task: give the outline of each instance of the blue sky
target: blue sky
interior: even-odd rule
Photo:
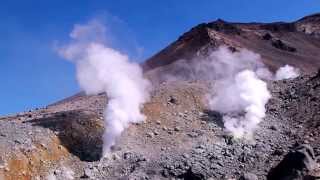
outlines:
[[[270,0],[266,1],[254,0],[203,0],[199,1],[189,0],[116,0],[57,0],[53,1],[37,0],[2,0],[0,8],[0,98],[0,115],[9,114],[47,105],[65,97],[72,95],[79,90],[75,77],[75,70],[73,64],[62,59],[58,56],[54,49],[55,44],[68,41],[69,34],[75,24],[85,23],[91,19],[98,17],[110,22],[109,26],[115,36],[116,47],[129,54],[137,60],[142,61],[167,45],[192,27],[200,23],[214,20],[220,18],[230,21],[244,22],[261,21],[265,22],[278,21],[291,21],[313,13],[320,12],[320,0]]]

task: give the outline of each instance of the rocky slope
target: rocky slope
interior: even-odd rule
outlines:
[[[241,48],[245,48],[261,55],[263,61],[271,70],[275,70],[284,65],[287,64],[297,67],[306,72],[315,71],[320,67],[320,62],[319,58],[320,54],[320,42],[319,38],[320,30],[320,14],[316,14],[302,18],[298,21],[287,23],[288,22],[265,23],[234,23],[218,20],[213,22],[200,24],[184,34],[177,40],[149,59],[143,65],[144,69],[153,77],[157,77],[167,73],[172,74],[180,73],[177,69],[174,64],[178,61],[183,59],[187,62],[202,56],[206,56],[208,52],[215,49],[221,45],[226,45],[235,51]]]
[[[320,178],[319,160],[320,146],[320,72],[313,72],[320,66],[319,15],[312,15],[292,23],[253,23],[249,24],[229,23],[219,20],[215,22],[197,26],[144,64],[146,75],[154,80],[163,73],[181,72],[173,65],[180,59],[190,59],[200,54],[204,55],[211,49],[224,44],[235,50],[244,47],[262,55],[264,61],[272,70],[284,64],[291,64],[303,70],[306,74],[294,79],[268,82],[268,88],[273,95],[267,106],[267,115],[256,132],[253,141],[234,139],[224,131],[221,113],[208,110],[204,97],[211,84],[201,81],[185,81],[156,83],[152,91],[151,100],[145,104],[143,110],[148,119],[143,123],[131,125],[122,135],[108,157],[101,160],[103,124],[103,112],[106,102],[106,94],[87,96],[81,93],[43,108],[0,118],[0,179],[62,179],[218,179],[267,179],[271,180],[284,179],[313,179]]]
[[[163,83],[153,92],[151,101],[145,105],[144,111],[148,118],[145,123],[133,125],[124,133],[109,158],[101,159],[102,112],[104,95],[79,97],[67,102],[60,103],[41,109],[1,119],[1,163],[0,175],[6,179],[44,179],[51,176],[60,179],[78,179],[87,177],[99,179],[199,179],[228,179],[239,178],[244,175],[256,176],[260,179],[266,179],[269,171],[279,163],[287,153],[299,144],[309,144],[314,150],[314,162],[320,154],[320,123],[319,118],[320,74],[308,76],[304,76],[296,79],[268,83],[273,96],[267,105],[267,116],[256,133],[254,141],[234,140],[224,132],[220,113],[207,111],[202,97],[208,87],[204,84],[193,82]],[[318,173],[316,168],[312,169]]]

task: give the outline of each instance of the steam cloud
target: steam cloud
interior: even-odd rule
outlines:
[[[281,67],[274,76],[263,64],[259,55],[245,49],[242,49],[238,52],[232,53],[227,47],[220,47],[218,50],[211,53],[209,61],[210,66],[203,67],[204,66],[197,67],[197,69],[207,69],[203,72],[210,72],[211,79],[215,78],[217,82],[208,96],[209,102],[209,109],[224,113],[223,118],[225,129],[229,132],[236,138],[252,138],[253,133],[265,116],[265,106],[271,97],[271,95],[267,88],[267,83],[263,80],[278,80],[299,77],[299,70],[288,65]],[[212,70],[208,71],[208,67]]]
[[[223,45],[219,48],[203,56],[199,55],[199,56],[190,61],[182,60],[176,62],[170,74],[162,77],[165,81],[188,80],[201,80],[207,82],[212,82],[211,92],[206,96],[210,110],[222,112],[225,129],[237,138],[251,138],[254,131],[265,116],[265,105],[271,97],[271,95],[267,88],[266,80],[277,80],[296,77],[299,75],[299,70],[288,65],[280,68],[275,75],[262,63],[260,55],[245,49],[240,49],[239,51],[233,52]]]
[[[215,77],[218,77],[212,90],[212,94],[209,94],[209,108],[212,110],[218,111],[224,114],[223,117],[224,124],[226,131],[230,132],[235,138],[250,138],[260,122],[262,121],[265,116],[265,104],[267,103],[271,96],[267,88],[267,84],[260,78],[268,78],[273,74],[264,66],[260,59],[259,55],[245,49],[233,53],[225,47],[222,47],[211,53],[211,64],[215,71],[213,71]]]
[[[105,26],[96,21],[92,21],[85,25],[76,25],[70,35],[72,42],[68,45],[60,49],[60,54],[65,58],[72,61],[76,64],[77,79],[81,88],[88,94],[95,94],[103,92],[107,92],[108,102],[105,112],[105,125],[106,129],[103,138],[104,142],[103,151],[104,156],[108,153],[122,132],[127,128],[130,123],[137,123],[145,120],[145,116],[140,111],[143,104],[145,102],[149,99],[149,88],[150,82],[143,77],[142,70],[138,64],[129,61],[128,56],[119,52],[116,50],[106,46],[104,42]]]
[[[300,75],[299,69],[293,67],[289,65],[286,65],[282,67],[277,70],[275,76],[275,80],[279,80],[286,79],[295,78],[299,76],[299,73]]]
[[[245,137],[250,138],[252,135],[252,133],[265,116],[265,105],[268,101],[271,96],[268,90],[265,82],[258,78],[255,72],[251,70],[244,70],[234,75],[235,76],[228,80],[220,80],[216,94],[213,97],[209,102],[211,109],[224,113],[223,119],[226,130],[232,133],[234,137],[239,138]]]

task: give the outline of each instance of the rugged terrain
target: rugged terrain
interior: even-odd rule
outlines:
[[[316,70],[320,68],[320,14],[303,18],[293,23],[230,23],[220,20],[210,23],[198,25],[162,51],[147,61],[143,66],[146,74],[154,83],[150,101],[143,106],[147,119],[144,123],[131,125],[122,135],[108,157],[101,159],[103,124],[103,112],[106,102],[106,94],[87,96],[81,93],[45,107],[0,118],[0,179],[101,179],[245,179],[249,180],[260,179],[313,179],[320,178],[320,172],[318,158],[320,150],[320,73]],[[205,56],[207,52],[224,44],[235,51],[240,48],[246,48],[260,54],[265,64],[273,70],[285,64],[290,64],[301,69],[305,74],[295,79],[268,82],[268,88],[273,95],[267,106],[267,115],[259,126],[252,140],[234,139],[223,130],[222,114],[208,110],[204,96],[212,84],[200,81],[157,82],[163,74],[176,74],[182,72],[176,69],[175,62],[184,59],[191,59],[198,55]]]
[[[240,48],[245,48],[261,55],[263,62],[273,71],[286,64],[288,64],[301,69],[305,72],[316,71],[320,66],[319,56],[320,40],[320,14],[316,14],[302,18],[296,22],[256,23],[233,23],[224,21],[220,19],[209,23],[201,23],[184,34],[177,40],[149,59],[143,65],[144,69],[152,75],[153,80],[158,80],[162,81],[162,74],[180,74],[185,72],[175,65],[177,61],[184,60],[188,63],[193,60],[202,59],[199,57],[206,57],[211,50],[223,45],[228,46],[231,50],[236,51]]]

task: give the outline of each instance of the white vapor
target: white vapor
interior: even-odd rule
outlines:
[[[265,116],[265,106],[271,97],[271,95],[267,88],[267,84],[264,80],[276,80],[292,78],[299,76],[299,70],[288,65],[282,67],[274,74],[264,65],[260,55],[246,49],[239,49],[238,51],[232,52],[227,46],[222,46],[214,51],[210,51],[204,55],[198,54],[198,56],[189,61],[185,60],[180,60],[176,62],[165,72],[161,72],[164,76],[160,74],[160,81],[193,80],[198,80],[212,83],[211,89],[206,98],[210,110],[222,112],[223,116],[224,128],[235,137],[251,139],[254,131]]]
[[[294,78],[298,77],[300,74],[300,73],[299,69],[293,67],[289,65],[284,65],[286,66],[281,67],[276,71],[274,79],[277,80],[287,79]]]
[[[261,79],[267,79],[273,75],[264,65],[261,61],[260,55],[254,53],[246,49],[242,49],[237,52],[232,52],[225,47],[221,47],[216,51],[212,52],[210,56],[211,64],[214,70],[209,73],[215,75],[216,81],[211,93],[208,95],[209,99],[209,109],[223,113],[223,120],[226,131],[230,132],[235,138],[251,138],[252,134],[262,120],[265,116],[265,106],[271,96],[267,88],[267,84]]]
[[[258,78],[254,71],[250,70],[244,70],[239,72],[229,79],[220,80],[217,87],[216,94],[210,99],[209,104],[212,109],[224,113],[223,119],[226,130],[232,133],[234,137],[239,138],[246,137],[251,138],[252,134],[262,120],[265,116],[265,105],[268,101],[271,96],[268,90],[265,82]]]
[[[106,129],[103,138],[104,141],[103,150],[104,157],[110,150],[122,132],[127,128],[130,123],[137,123],[145,120],[145,116],[140,112],[143,105],[149,98],[149,90],[150,82],[143,77],[142,70],[138,64],[129,61],[128,56],[119,52],[116,50],[106,46],[104,35],[105,31],[105,27],[97,21],[93,21],[86,25],[76,25],[70,36],[73,42],[66,46],[60,49],[60,54],[65,58],[70,60],[76,64],[77,75],[77,79],[81,88],[88,94],[95,94],[103,92],[107,92],[108,102],[105,111],[105,125]]]
[[[183,60],[175,64],[177,70],[174,69],[173,75],[164,77],[165,81],[186,80],[198,80],[206,82],[210,82],[213,84],[206,98],[209,110],[218,111],[223,114],[223,120],[225,129],[235,137],[240,138],[250,138],[254,131],[265,116],[265,106],[271,96],[267,88],[267,84],[262,80],[267,79],[269,80],[273,78],[273,74],[265,66],[262,62],[260,55],[246,49],[240,49],[239,51],[233,52],[226,46],[221,46],[216,50],[202,56],[198,56],[190,61]]]

